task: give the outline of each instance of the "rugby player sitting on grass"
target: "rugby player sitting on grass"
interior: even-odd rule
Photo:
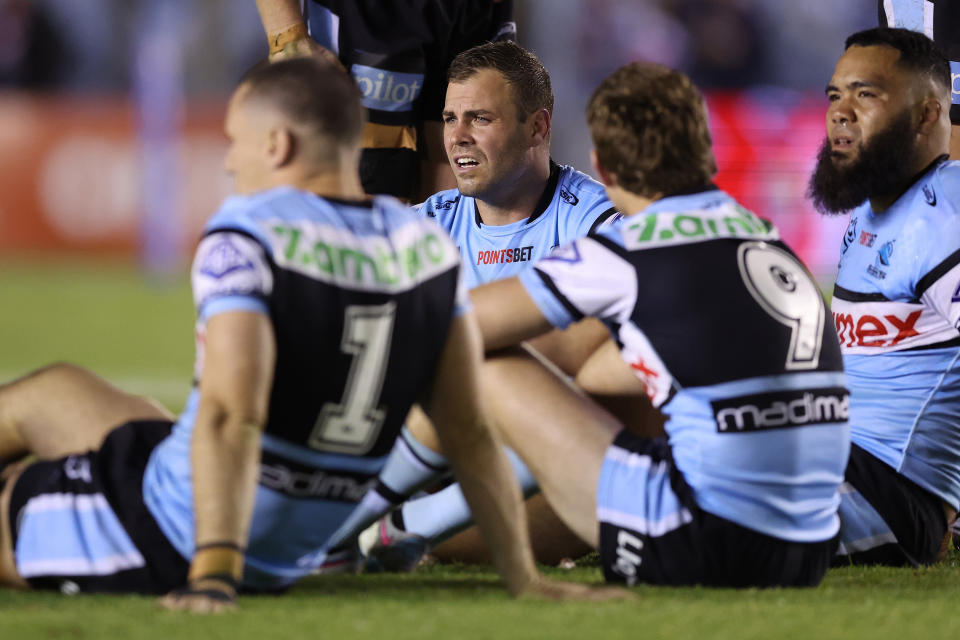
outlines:
[[[683,74],[652,64],[631,63],[602,82],[588,104],[588,122],[595,145],[594,163],[611,199],[627,216],[620,224],[565,245],[518,276],[479,287],[472,294],[489,358],[483,369],[482,394],[503,439],[527,464],[557,515],[590,546],[599,550],[605,576],[611,581],[732,586],[811,586],[821,581],[837,546],[839,490],[849,451],[848,404],[839,345],[822,294],[806,269],[779,237],[777,231],[710,183],[716,170],[702,97]],[[624,430],[623,425],[531,355],[514,344],[588,316],[601,318],[617,342],[622,358],[644,383],[653,402],[666,416],[666,436],[647,440]]]
[[[198,314],[195,383],[183,413],[176,419],[153,403],[124,393],[79,366],[55,365],[0,387],[0,460],[34,454],[42,461],[12,466],[0,491],[0,585],[169,594],[162,602],[168,608],[210,613],[233,608],[237,589],[280,591],[315,569],[351,563],[352,545],[340,545],[340,530],[368,484],[379,471],[412,402],[419,401],[434,422],[511,594],[604,599],[622,594],[544,580],[536,570],[527,538],[520,494],[501,448],[481,419],[478,383],[481,344],[461,279],[458,250],[437,227],[391,198],[365,198],[357,171],[362,113],[357,88],[344,72],[302,58],[257,68],[246,76],[230,100],[225,127],[230,143],[226,164],[238,191],[208,223],[191,271]]]

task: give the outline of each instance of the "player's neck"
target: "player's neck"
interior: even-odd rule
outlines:
[[[550,168],[549,157],[542,163],[537,163],[528,170],[501,182],[489,193],[476,197],[477,212],[485,225],[500,226],[517,222],[528,218],[535,213],[535,208],[539,202],[550,179]]]
[[[925,154],[921,155],[912,169],[911,177],[903,183],[894,186],[889,193],[875,196],[869,198],[871,208],[874,213],[882,213],[888,209],[928,171],[943,156],[947,155],[948,151],[947,146],[942,146]]]
[[[325,197],[347,200],[361,200],[368,197],[363,190],[359,176],[355,169],[335,167],[329,169],[308,171],[304,170],[293,173],[285,183],[306,191]]]
[[[637,214],[647,208],[647,207],[658,198],[649,198],[629,191],[618,186],[606,185],[606,190],[608,197],[617,210],[625,216],[629,216]]]

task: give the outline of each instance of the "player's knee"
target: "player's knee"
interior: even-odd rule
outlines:
[[[27,584],[20,576],[16,569],[12,543],[12,531],[10,519],[10,502],[14,484],[28,464],[26,461],[5,467],[0,473],[0,587],[19,588],[28,588]]]

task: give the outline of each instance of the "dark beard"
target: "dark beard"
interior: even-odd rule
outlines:
[[[913,169],[916,163],[917,152],[914,142],[915,133],[909,111],[905,111],[885,129],[874,135],[872,139],[862,146],[857,157],[849,166],[839,167],[834,163],[829,138],[825,139],[818,152],[816,167],[809,181],[807,195],[812,201],[815,208],[823,214],[840,214],[853,209],[871,197],[890,195],[904,188],[914,178]]]

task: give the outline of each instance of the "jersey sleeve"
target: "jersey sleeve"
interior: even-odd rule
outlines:
[[[519,279],[546,319],[554,326],[562,329],[588,316],[597,317],[603,320],[622,321],[629,316],[636,302],[637,290],[636,273],[633,266],[608,246],[609,240],[605,241],[599,237],[580,238],[559,248],[519,275]]]
[[[960,328],[960,273],[960,250],[958,250],[922,279],[918,288],[919,296],[922,302],[936,310],[951,326]]]
[[[619,214],[610,201],[605,198],[601,198],[588,203],[581,203],[588,207],[585,212],[571,219],[572,224],[568,230],[568,240],[587,236],[591,233],[599,231],[612,223],[615,219],[619,218]]]
[[[267,301],[273,286],[272,273],[263,247],[253,239],[241,233],[221,231],[212,233],[202,240],[197,249],[191,272],[191,279],[195,305],[201,318],[208,318],[219,313],[242,310],[269,314]]]

